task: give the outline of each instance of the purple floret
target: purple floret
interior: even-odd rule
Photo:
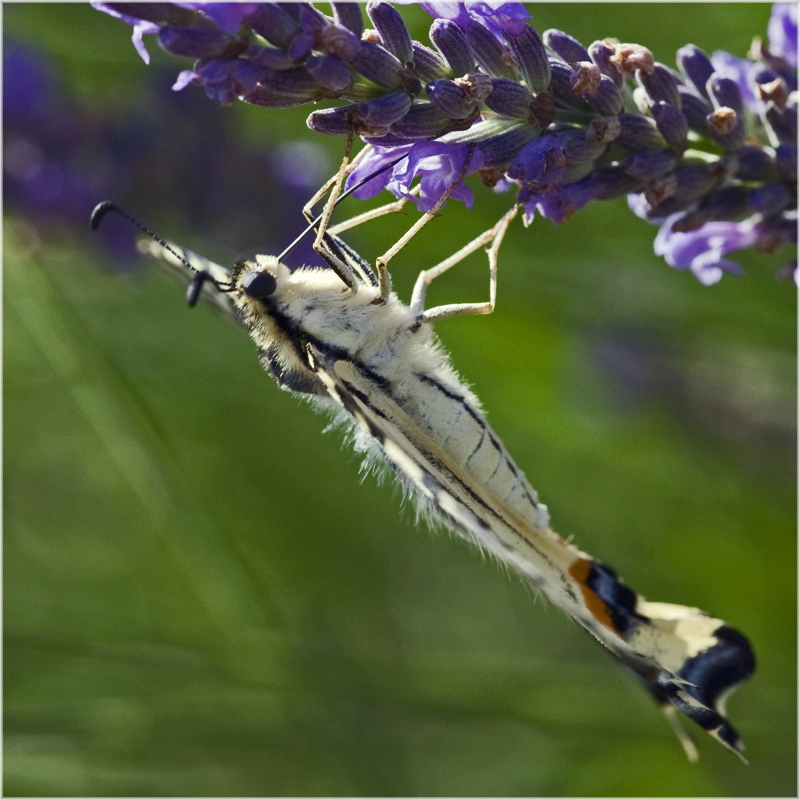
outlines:
[[[161,26],[153,22],[119,12],[113,8],[113,4],[98,2],[92,2],[91,6],[96,9],[121,20],[133,26],[132,39],[133,44],[136,50],[147,65],[150,61],[150,57],[143,41],[143,34],[154,34],[159,32]]]
[[[797,67],[798,61],[797,57],[798,43],[797,3],[774,3],[767,30],[769,39],[770,53],[782,57],[791,67]]]
[[[488,28],[500,42],[504,43],[503,32],[515,35],[519,33],[520,26],[524,26],[524,20],[530,19],[530,14],[523,3],[511,2],[497,4],[475,0],[465,2],[422,2],[418,4],[434,18],[451,20],[463,28],[467,28],[473,20]]]
[[[374,196],[385,188],[398,198],[405,197],[416,202],[421,212],[427,212],[432,208],[454,181],[463,167],[469,151],[468,145],[454,145],[430,141],[422,141],[409,146],[386,148],[376,147],[358,166],[348,178],[346,188],[356,184],[382,167],[401,159],[395,166],[359,187],[354,193],[358,199],[367,199]],[[473,201],[472,190],[460,181],[449,196],[463,202],[470,209]],[[484,159],[481,152],[474,150],[467,174],[471,174],[483,166]],[[418,196],[410,194],[411,184],[419,176],[421,188]]]
[[[712,285],[721,279],[723,272],[734,274],[742,274],[741,265],[723,258],[726,253],[755,245],[759,237],[758,220],[755,216],[740,222],[716,221],[707,223],[697,230],[686,232],[672,230],[674,224],[684,216],[681,212],[666,217],[654,241],[654,250],[657,255],[663,256],[669,265],[677,269],[689,269],[705,285]]]

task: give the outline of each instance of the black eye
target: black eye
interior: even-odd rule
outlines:
[[[247,295],[254,299],[262,299],[271,295],[275,292],[277,285],[276,278],[267,271],[250,273],[242,282],[242,288]]]

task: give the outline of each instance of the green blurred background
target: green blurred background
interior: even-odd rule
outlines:
[[[4,11],[5,201],[4,276],[4,793],[8,795],[458,795],[775,796],[796,794],[795,287],[773,277],[783,258],[742,252],[746,274],[707,288],[652,255],[653,228],[632,216],[623,200],[591,205],[559,228],[540,218],[527,230],[516,221],[501,250],[498,310],[492,317],[447,320],[437,327],[457,367],[479,394],[494,426],[551,510],[554,528],[606,563],[649,599],[700,606],[748,634],[756,650],[758,672],[727,704],[752,762],[748,768],[692,726],[702,760],[691,766],[650,698],[594,641],[505,571],[446,534],[418,529],[398,490],[359,478],[359,462],[308,408],[270,383],[245,336],[205,307],[190,312],[172,279],[130,255],[131,231],[110,224],[106,240],[88,233],[88,210],[109,196],[163,234],[224,263],[251,252],[277,251],[300,227],[299,206],[342,157],[343,141],[310,134],[303,122],[310,109],[220,108],[197,87],[171,94],[173,78],[191,63],[165,56],[148,36],[153,63],[146,68],[130,44],[130,27],[80,4],[5,4]],[[753,34],[766,35],[768,4],[543,4],[530,7],[536,29],[561,28],[586,43],[608,36],[643,44],[668,65],[683,43],[745,55]],[[502,215],[511,198],[479,190],[472,212],[452,203],[392,264],[396,290],[407,300],[418,270],[440,260]],[[431,303],[482,299],[488,290],[485,259],[477,258],[433,284]],[[416,218],[412,212],[353,231],[348,238],[369,259],[381,253]],[[403,10],[415,37],[426,42],[430,18],[417,8]]]

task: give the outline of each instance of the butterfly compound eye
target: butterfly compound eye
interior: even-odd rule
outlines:
[[[249,297],[259,300],[269,296],[275,292],[277,285],[276,278],[267,271],[250,273],[242,282],[242,288]]]

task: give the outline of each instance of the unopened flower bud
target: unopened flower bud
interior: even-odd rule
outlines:
[[[660,149],[643,151],[634,153],[627,158],[624,165],[626,173],[632,177],[645,181],[649,181],[666,173],[673,169],[678,162],[678,157],[672,149]]]
[[[429,82],[450,76],[451,71],[442,58],[435,52],[431,49],[413,40],[412,45],[414,67],[420,79],[424,82]]]
[[[247,94],[244,99],[248,102],[274,108],[290,107],[318,99],[324,94],[324,90],[314,79],[306,68],[297,68],[290,70],[265,70],[263,76],[253,91]]]
[[[713,221],[733,220],[748,212],[749,190],[741,186],[721,188],[706,195],[697,209],[688,213],[683,219],[676,222],[673,229],[677,231],[689,231],[697,229],[707,222]]]
[[[453,123],[453,119],[444,113],[432,103],[418,103],[412,105],[404,117],[393,124],[390,129],[390,133],[402,138],[414,140],[436,138],[450,129]]]
[[[741,113],[743,106],[742,96],[739,88],[735,81],[729,78],[723,77],[714,73],[707,83],[707,88],[709,96],[715,108],[728,107],[737,113]]]
[[[795,143],[782,143],[776,149],[775,159],[778,170],[784,179],[791,183],[797,184],[798,169],[797,146]]]
[[[404,88],[399,74],[403,67],[399,60],[380,45],[367,41],[362,41],[360,51],[351,62],[353,66],[360,74],[382,87],[397,90]]]
[[[436,19],[430,27],[430,39],[439,51],[451,69],[454,76],[458,77],[474,70],[476,65],[475,56],[465,34],[460,27],[450,20]]]
[[[356,113],[361,121],[370,129],[383,129],[388,130],[391,125],[406,115],[411,107],[411,97],[404,92],[393,92],[371,100],[360,103],[356,108]]]
[[[782,111],[773,103],[768,103],[764,115],[769,126],[772,130],[780,143],[793,143],[797,141],[798,128],[797,125],[797,105],[790,100]]]
[[[440,79],[427,85],[425,89],[431,101],[445,114],[455,119],[463,119],[469,116],[475,106],[474,101],[468,97],[464,90],[453,81],[449,79]]]
[[[359,38],[346,27],[335,24],[330,24],[325,26],[316,38],[316,44],[326,53],[348,62],[352,61],[361,50],[362,44]]]
[[[769,154],[760,147],[748,146],[740,149],[735,155],[736,161],[735,177],[741,180],[750,181],[762,181],[767,179],[774,170],[775,165]]]
[[[294,64],[285,52],[281,49],[273,48],[251,43],[247,49],[247,60],[253,64],[267,69],[278,70],[285,70],[294,68]]]
[[[701,96],[708,98],[706,86],[708,80],[714,71],[714,67],[705,52],[694,45],[690,44],[680,48],[677,52],[676,58],[679,68]]]
[[[706,164],[687,163],[679,165],[674,171],[676,185],[673,196],[681,200],[692,201],[700,198],[711,190],[719,182],[712,169]]]
[[[363,20],[359,4],[351,2],[332,2],[331,4],[333,11],[335,22],[342,27],[346,28],[351,31],[359,40],[364,29]]]
[[[623,113],[618,116],[621,128],[620,134],[614,142],[628,149],[635,151],[663,147],[664,142],[652,121],[639,115],[630,113]]]
[[[282,49],[286,49],[294,38],[300,31],[299,22],[289,14],[286,10],[276,3],[259,3],[256,11],[248,16],[248,21],[251,28],[268,42]]]
[[[606,166],[594,170],[590,177],[594,191],[594,198],[599,199],[613,199],[635,191],[641,188],[642,181],[629,175],[622,166]]]
[[[367,4],[367,14],[381,36],[385,48],[391,53],[403,64],[413,60],[411,36],[402,18],[397,10],[387,2],[371,0]]]
[[[491,78],[492,89],[484,101],[487,107],[501,116],[521,118],[528,116],[530,104],[533,99],[531,92],[524,86],[517,82],[502,78]]]
[[[197,58],[211,58],[222,54],[230,43],[234,41],[234,37],[215,27],[196,25],[184,25],[168,24],[160,30],[157,37],[160,46],[165,50],[175,55]]]
[[[636,71],[635,75],[636,83],[645,90],[652,104],[661,101],[677,107],[680,105],[680,96],[678,90],[678,82],[672,72],[662,64],[656,62],[650,72],[641,69]]]
[[[339,59],[333,56],[324,56],[310,55],[306,61],[306,67],[317,83],[334,92],[340,93],[345,91],[353,81],[353,76],[349,67]]]
[[[685,116],[678,108],[665,102],[660,101],[655,103],[651,111],[659,131],[670,146],[681,151],[686,148],[689,126]]]
[[[485,155],[485,168],[506,167],[518,155],[523,148],[539,134],[541,129],[531,125],[526,122],[509,128],[480,142],[475,146]]]
[[[690,129],[703,136],[710,136],[708,125],[707,118],[712,109],[709,103],[688,89],[682,87],[678,90],[681,98],[680,108],[686,118]]]
[[[599,113],[605,116],[611,116],[620,114],[623,110],[624,106],[624,95],[617,87],[613,81],[605,75],[601,75],[600,84],[594,93],[582,93],[584,98],[589,105]]]
[[[337,135],[346,134],[354,129],[354,119],[357,106],[351,105],[313,111],[308,117],[306,123],[310,130],[329,135]]]
[[[607,149],[606,143],[592,140],[586,137],[584,131],[576,129],[568,129],[557,132],[559,137],[565,146],[567,159],[569,165],[592,163],[598,159]]]
[[[509,30],[504,31],[504,37],[528,87],[532,92],[536,93],[546,90],[550,83],[550,68],[545,48],[539,35],[534,29],[521,22],[517,31],[512,34]]]
[[[562,31],[555,29],[547,29],[542,36],[543,40],[546,45],[566,62],[570,64],[592,60],[586,48],[577,40]]]
[[[486,73],[492,77],[504,77],[512,80],[516,78],[508,57],[509,53],[507,49],[503,47],[489,30],[478,22],[472,21],[465,30],[466,36],[469,42],[477,62]]]

